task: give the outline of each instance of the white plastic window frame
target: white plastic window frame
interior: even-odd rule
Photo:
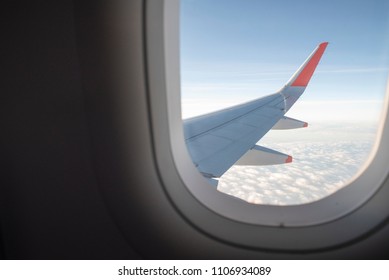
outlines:
[[[361,172],[355,176],[353,180],[340,190],[333,194],[318,201],[303,205],[283,206],[254,205],[219,192],[207,182],[194,166],[185,146],[181,116],[179,42],[179,0],[146,0],[146,27],[147,67],[153,138],[158,170],[165,190],[172,203],[185,219],[195,227],[215,238],[242,246],[257,248],[267,248],[285,250],[316,250],[324,248],[341,246],[371,232],[389,216],[389,205],[387,201],[389,194],[389,184],[386,180],[389,173],[389,150],[388,93],[385,99],[383,112],[376,142],[370,157]]]

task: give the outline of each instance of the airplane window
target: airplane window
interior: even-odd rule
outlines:
[[[389,4],[384,1],[327,1],[319,6],[310,1],[277,2],[277,7],[266,1],[224,1],[152,0],[146,6],[147,83],[153,142],[153,153],[161,183],[156,190],[162,190],[179,214],[192,225],[208,235],[227,242],[252,248],[266,248],[286,250],[314,250],[343,245],[370,233],[383,223],[389,214],[386,201],[389,191],[388,175],[389,171],[389,96],[384,94],[388,72],[387,39]],[[326,238],[317,238],[318,233]]]
[[[279,205],[295,205],[313,202],[336,192],[353,180],[362,172],[374,150],[387,83],[389,65],[388,48],[389,2],[384,0],[362,1],[335,1],[315,2],[303,0],[289,1],[247,1],[231,0],[223,1],[195,0],[181,0],[180,21],[181,99],[185,141],[195,166],[211,184],[216,185],[219,191],[254,204]]]

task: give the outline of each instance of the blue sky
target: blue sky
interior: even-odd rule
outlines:
[[[292,117],[306,116],[312,119],[332,119],[336,116],[347,120],[358,119],[377,119],[386,87],[389,61],[389,1],[384,0],[374,1],[310,1],[306,0],[282,1],[244,0],[181,0],[181,62],[183,114],[186,117],[218,109],[275,92],[283,85],[319,43],[325,41],[331,42],[311,82],[302,98],[288,114]],[[331,113],[324,113],[322,103],[331,108]]]

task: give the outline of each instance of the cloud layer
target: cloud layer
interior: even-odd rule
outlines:
[[[372,144],[371,140],[334,141],[294,142],[278,144],[272,144],[262,145],[270,148],[292,155],[294,159],[293,163],[281,165],[265,166],[234,166],[227,172],[223,176],[219,182],[218,190],[256,204],[287,205],[302,204],[318,200],[336,191],[342,187],[354,176],[364,163],[371,149]]]

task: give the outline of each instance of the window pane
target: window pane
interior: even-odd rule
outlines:
[[[298,1],[181,0],[181,72],[182,112],[185,119],[255,99],[279,91],[318,43],[326,41],[330,43],[305,92],[285,116],[310,123],[307,128],[288,130],[270,130],[257,144],[293,156],[293,162],[288,164],[259,166],[233,166],[219,179],[218,190],[243,199],[251,203],[281,205],[308,203],[322,198],[338,190],[353,178],[364,165],[374,144],[386,87],[388,72],[388,37],[389,1]]]

